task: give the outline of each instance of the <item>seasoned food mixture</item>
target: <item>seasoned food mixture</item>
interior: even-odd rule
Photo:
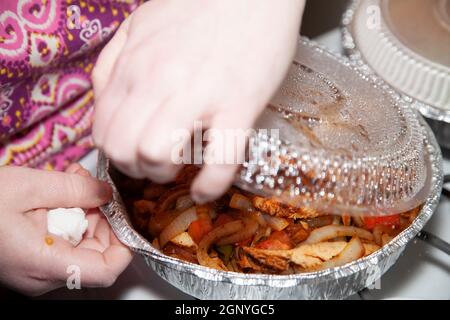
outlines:
[[[287,274],[314,271],[342,265],[373,253],[410,225],[417,215],[420,208],[396,215],[379,217],[358,217],[347,215],[340,216],[332,215],[309,208],[295,208],[279,202],[250,194],[234,187],[230,188],[226,194],[216,201],[203,205],[196,205],[190,197],[190,184],[199,169],[188,165],[178,176],[174,183],[160,185],[147,180],[136,180],[121,176],[115,181],[130,213],[133,226],[158,249],[169,256],[216,269],[247,273]]]

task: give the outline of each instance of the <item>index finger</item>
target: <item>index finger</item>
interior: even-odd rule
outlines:
[[[89,208],[97,207],[109,201],[112,194],[112,190],[108,184],[91,177],[87,177],[76,174],[40,170],[20,167],[2,167],[0,170],[0,181],[5,181],[6,183],[2,185],[1,191],[0,204],[4,204],[8,208],[22,212],[40,208],[76,207]]]

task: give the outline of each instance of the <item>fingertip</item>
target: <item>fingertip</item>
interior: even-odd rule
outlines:
[[[220,196],[222,192],[217,190],[214,190],[210,188],[205,188],[203,184],[199,182],[194,181],[194,182],[191,188],[191,196],[195,203],[200,205],[213,201],[219,197],[221,197]]]
[[[80,164],[78,163],[74,163],[70,164],[66,169],[65,172],[68,173],[75,173],[81,168],[82,168]]]
[[[130,248],[123,244],[118,240],[119,242],[119,244],[114,244],[115,248],[116,246],[118,251],[119,249],[121,255],[123,259],[123,263],[121,264],[125,265],[125,267],[130,263],[133,257],[133,252]]]
[[[164,142],[159,139],[155,136],[147,139],[141,139],[138,144],[137,148],[137,152],[138,156],[142,161],[142,166],[153,167],[161,166],[170,161],[170,157],[166,156],[170,153],[165,151],[166,146]]]
[[[212,201],[216,199],[226,192],[226,191],[232,183],[236,169],[235,166],[229,165],[207,165],[200,171],[199,175],[195,178],[191,188],[191,193],[194,201],[200,204]]]
[[[149,163],[145,160],[141,159],[138,163],[139,170],[147,178],[157,183],[161,184],[168,183],[174,180],[178,173],[181,168],[181,166],[169,164],[167,165],[164,164],[160,165]]]
[[[80,165],[76,171],[74,173],[84,177],[91,177],[91,175],[89,171],[84,168]]]
[[[208,202],[209,202],[210,197],[207,194],[206,196],[200,191],[194,190],[196,189],[191,188],[191,196],[193,201],[198,205],[202,205]]]
[[[129,177],[136,179],[142,179],[146,178],[145,174],[140,170],[138,170],[138,166],[136,165],[131,166],[131,165],[122,164],[115,162],[113,164],[116,169],[117,169],[121,172]]]
[[[111,232],[110,241],[111,245],[118,248],[122,248],[124,257],[125,257],[125,261],[131,262],[132,258],[133,260],[134,255],[133,251],[127,246],[120,241],[117,237],[114,232]]]
[[[103,254],[105,263],[105,269],[108,271],[102,274],[107,275],[106,279],[106,282],[102,285],[107,287],[113,284],[121,273],[125,270],[132,260],[133,258],[133,253],[129,248],[124,245],[120,243],[111,245]]]

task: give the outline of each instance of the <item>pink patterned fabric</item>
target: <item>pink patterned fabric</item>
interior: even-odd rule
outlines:
[[[92,121],[93,91],[90,76],[98,54],[103,46],[110,38],[123,20],[143,1],[140,0],[0,0],[0,165],[20,165],[61,170],[71,162],[76,161],[92,148],[90,133]]]

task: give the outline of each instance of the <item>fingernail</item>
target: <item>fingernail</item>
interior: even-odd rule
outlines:
[[[197,204],[201,205],[211,201],[213,199],[210,195],[202,193],[203,192],[196,192],[191,194],[192,198],[196,204]]]
[[[140,168],[145,175],[145,176],[151,180],[158,183],[167,183],[172,181],[175,179],[177,172],[176,168],[173,168],[169,166],[165,165],[161,165],[155,166],[144,162],[140,162],[139,165],[139,170]]]

